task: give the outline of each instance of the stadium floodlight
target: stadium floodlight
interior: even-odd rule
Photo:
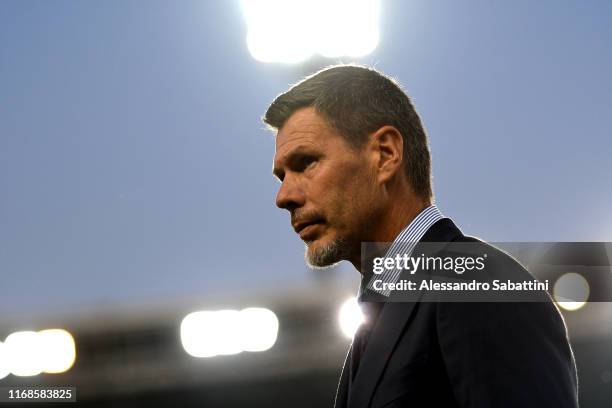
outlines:
[[[248,26],[247,45],[252,57],[263,62],[272,62],[293,63],[302,61],[315,54],[331,58],[344,56],[359,57],[369,54],[377,47],[379,39],[379,28],[380,0],[242,0],[242,7]]]
[[[41,363],[42,357],[41,353],[40,340],[38,333],[33,331],[21,331],[10,334],[5,340],[5,352],[8,357],[8,365],[12,374],[16,376],[34,376],[42,373]]]
[[[6,352],[6,347],[4,343],[0,341],[0,380],[7,376],[9,373],[10,375],[10,369],[8,360],[8,356]]]
[[[275,344],[278,334],[279,322],[277,316],[270,310],[263,308],[245,308],[240,313],[242,322],[241,324],[247,336],[245,336],[243,346],[244,351],[255,352],[264,351],[269,349]]]
[[[209,327],[215,327],[215,332],[211,337],[213,340],[213,345],[216,355],[230,355],[237,354],[243,351],[242,346],[241,338],[240,315],[238,311],[234,310],[221,310],[211,315],[213,319]]]
[[[39,342],[41,349],[41,368],[44,373],[63,373],[71,368],[76,358],[76,349],[74,339],[70,333],[61,329],[50,329],[38,331]]]
[[[553,296],[556,303],[562,308],[569,311],[574,311],[580,309],[586,304],[590,291],[590,287],[586,279],[582,275],[572,272],[571,273],[567,273],[558,278],[553,287]]]
[[[272,311],[262,308],[248,308],[240,311],[232,310],[208,311],[199,311],[188,314],[181,322],[180,331],[181,340],[183,347],[188,354],[195,357],[212,357],[220,355],[231,355],[247,351],[251,352],[264,351],[272,347],[276,341],[278,330],[278,319]]]
[[[342,304],[339,314],[339,323],[343,334],[349,338],[353,338],[360,325],[364,322],[364,316],[355,297],[351,297]]]
[[[0,378],[4,377],[9,372],[17,376],[34,376],[43,372],[55,374],[64,372],[71,368],[76,358],[76,349],[74,339],[70,333],[61,329],[49,329],[37,332],[33,331],[22,331],[13,333],[6,337],[4,344],[0,342]]]
[[[215,329],[212,325],[215,321],[214,316],[214,312],[201,311],[191,313],[182,320],[180,328],[180,336],[183,347],[187,353],[195,357],[211,357],[216,355],[215,340]]]

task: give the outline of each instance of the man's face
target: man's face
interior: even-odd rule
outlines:
[[[276,151],[274,159],[274,173],[282,183],[276,198],[276,206],[289,210],[293,228],[307,245],[306,256],[308,262],[314,266],[327,266],[359,255],[361,241],[366,240],[369,225],[376,220],[376,177],[367,148],[355,148],[349,145],[341,135],[326,123],[325,119],[312,108],[304,108],[295,112],[278,132],[276,139]]]

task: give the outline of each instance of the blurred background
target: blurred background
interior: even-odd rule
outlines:
[[[278,185],[270,173],[275,139],[259,119],[275,96],[302,77],[330,64],[355,62],[373,66],[397,79],[414,101],[429,132],[437,206],[468,234],[490,241],[612,241],[612,75],[612,3],[608,1],[342,1],[117,0],[99,1],[0,0],[0,385],[76,385],[79,405],[95,407],[169,406],[331,406],[340,370],[356,321],[354,301],[359,274],[344,262],[331,270],[313,271],[305,267],[303,244],[290,228],[288,214],[273,206]],[[582,407],[610,407],[612,400],[612,303],[589,303],[563,309],[578,366]]]

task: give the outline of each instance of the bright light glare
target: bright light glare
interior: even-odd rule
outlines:
[[[38,333],[31,331],[22,331],[10,334],[5,340],[5,352],[8,356],[8,365],[13,375],[18,376],[33,376],[42,373],[41,362],[42,358],[41,354],[40,339]]]
[[[61,373],[66,371],[71,368],[74,363],[76,356],[76,350],[74,340],[71,334],[64,330],[60,329],[50,329],[38,331],[39,343],[41,347],[41,369],[46,373]]]
[[[226,355],[237,354],[244,351],[263,351],[271,348],[276,341],[278,330],[278,320],[275,314],[270,310],[261,308],[248,308],[240,311],[230,310],[192,312],[182,320],[180,331],[182,345],[187,353],[195,357],[211,357],[219,355]]]
[[[248,24],[247,45],[253,57],[261,62],[274,62],[293,63],[302,61],[315,54],[331,57],[349,56],[358,57],[371,53],[377,46],[379,39],[379,28],[380,0],[242,0],[242,8]]]
[[[590,292],[590,288],[588,282],[582,275],[573,272],[562,275],[556,282],[553,288],[553,296],[556,302],[560,307],[569,311],[574,311],[579,309],[586,304]]]
[[[270,310],[262,308],[248,308],[241,311],[242,324],[247,335],[244,339],[243,347],[245,351],[253,352],[264,351],[270,349],[276,341],[279,325],[276,315]]]
[[[37,332],[31,331],[22,331],[13,333],[6,337],[4,344],[0,342],[0,379],[6,376],[9,372],[17,376],[34,376],[42,372],[51,373],[62,373],[71,368],[76,358],[76,349],[74,340],[71,334],[61,329],[49,329]]]
[[[194,312],[186,316],[181,323],[180,332],[182,344],[187,353],[195,357],[211,357],[216,355],[215,344],[215,333],[211,326],[215,321],[214,316],[214,312],[203,312]]]
[[[339,314],[339,321],[340,327],[345,336],[352,338],[361,324],[364,322],[364,316],[355,297],[351,297],[342,304]]]
[[[6,347],[4,343],[0,341],[0,379],[1,379],[5,377],[10,373],[10,369],[8,361],[8,356],[6,352]]]
[[[210,326],[217,328],[214,334],[211,338],[214,339],[214,346],[217,355],[232,355],[242,352],[241,341],[240,337],[241,333],[239,324],[240,320],[240,315],[238,311],[232,310],[221,310],[211,315],[212,319]]]

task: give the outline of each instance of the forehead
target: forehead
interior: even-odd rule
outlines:
[[[289,118],[278,132],[276,137],[275,146],[275,161],[282,159],[285,155],[298,148],[315,148],[324,149],[333,146],[343,144],[344,140],[334,129],[329,126],[323,117],[314,110],[314,108],[309,107],[298,110]]]

